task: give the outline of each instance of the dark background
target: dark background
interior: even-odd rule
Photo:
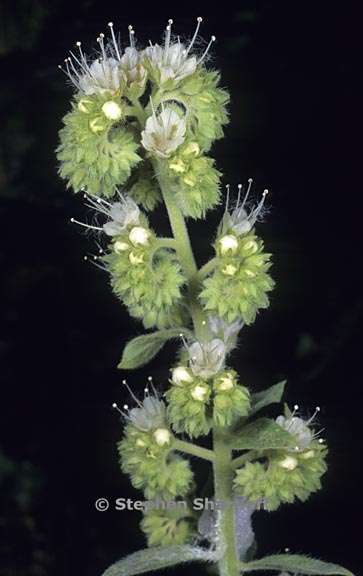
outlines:
[[[81,199],[73,195],[58,178],[54,151],[63,114],[68,110],[71,91],[57,67],[78,38],[89,46],[111,18],[126,38],[127,24],[132,23],[142,44],[160,35],[167,19],[173,16],[176,30],[185,36],[192,33],[196,16],[204,16],[203,35],[217,34],[214,59],[231,94],[231,125],[213,151],[228,183],[234,184],[254,176],[256,194],[269,187],[271,214],[259,230],[274,258],[273,275],[277,282],[269,311],[263,312],[253,327],[244,329],[232,361],[246,384],[257,391],[285,376],[288,380],[287,401],[301,404],[304,414],[310,414],[318,403],[322,408],[319,424],[330,446],[330,465],[323,490],[303,505],[288,506],[273,514],[260,513],[256,519],[260,555],[289,548],[294,552],[304,552],[345,565],[359,575],[361,524],[358,508],[361,497],[359,462],[361,455],[361,327],[363,303],[359,272],[361,264],[361,192],[352,175],[361,147],[355,145],[353,134],[357,119],[352,77],[357,74],[354,56],[359,42],[354,23],[358,18],[346,3],[243,0],[234,6],[226,1],[205,7],[200,3],[112,3],[90,0],[42,2],[38,1],[0,2],[0,218],[1,311],[0,316],[1,400],[0,485],[0,576],[70,575],[98,576],[112,561],[144,545],[136,512],[95,512],[94,502],[97,497],[139,496],[119,470],[115,445],[121,434],[121,424],[110,408],[112,402],[127,399],[116,366],[126,339],[142,332],[111,293],[106,275],[83,262],[83,255],[93,249],[93,242],[68,222],[71,216],[85,217]],[[128,375],[133,388],[142,389],[149,372],[162,390],[175,349],[171,344],[148,368]],[[207,223],[191,225],[200,263],[209,256],[208,243],[220,215],[214,213]],[[166,218],[161,210],[151,220],[167,233]],[[187,573],[203,574],[202,568],[192,566]],[[184,574],[185,567],[172,573]]]

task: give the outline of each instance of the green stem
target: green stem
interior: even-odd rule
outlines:
[[[189,236],[184,217],[175,199],[169,179],[165,173],[165,169],[162,162],[153,161],[153,168],[159,184],[167,211],[176,245],[176,250],[183,270],[189,281],[188,294],[188,304],[190,309],[197,338],[204,339],[207,329],[205,315],[199,303],[197,298],[199,291],[198,270],[193,253]]]
[[[178,439],[174,439],[173,448],[178,451],[186,453],[212,462],[216,459],[213,451],[192,443],[183,441]]]
[[[224,554],[218,564],[219,572],[219,576],[238,576],[240,572],[235,530],[235,510],[233,496],[233,482],[234,472],[232,468],[232,450],[224,433],[217,427],[214,431],[214,451],[215,455],[214,470],[215,498],[221,505],[220,517],[218,523],[219,538]]]
[[[217,264],[217,258],[213,258],[210,260],[199,269],[198,274],[198,280],[200,281],[204,279],[209,273],[213,271]]]
[[[240,467],[245,464],[245,463],[257,458],[258,456],[257,452],[255,451],[250,451],[236,458],[232,461],[232,466],[235,470],[236,469]]]

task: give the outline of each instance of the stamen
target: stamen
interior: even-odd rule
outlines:
[[[132,25],[129,25],[128,27],[129,33],[129,37],[130,47],[133,48],[135,47],[134,39],[134,35],[135,33]]]
[[[164,45],[166,54],[168,51],[170,46],[171,32],[171,27],[173,23],[173,21],[174,20],[170,19],[168,20],[168,24],[166,28],[165,44]]]
[[[226,186],[227,193],[226,194],[226,200],[225,213],[229,212],[228,211],[229,206],[230,190],[230,186],[228,183]]]
[[[307,422],[308,425],[313,422],[313,421],[317,415],[321,410],[322,409],[318,406],[317,406],[313,414],[309,419]]]
[[[201,64],[207,55],[210,48],[212,44],[216,41],[216,37],[215,36],[211,36],[211,38],[209,44],[208,44],[206,49],[199,60],[198,59],[197,65]]]
[[[123,379],[122,383],[126,388],[134,401],[136,402],[138,406],[142,408],[143,407],[142,404],[135,395],[132,390],[125,379],[124,381]]]
[[[250,177],[248,180],[248,186],[247,191],[242,204],[241,206],[241,210],[243,208],[246,203],[247,199],[248,199],[251,188],[253,181],[252,177],[251,179]]]
[[[159,396],[157,391],[154,385],[152,376],[148,376],[148,380],[150,384],[155,397],[158,399],[159,399]]]
[[[241,193],[242,189],[242,184],[238,184],[238,189],[237,204],[237,208],[238,208],[240,200]]]
[[[89,225],[85,223],[79,221],[73,218],[71,218],[70,221],[71,222],[79,225],[84,227],[88,229],[92,229],[102,231],[103,229],[103,228],[96,226]]]
[[[198,17],[197,20],[197,25],[192,39],[185,53],[185,56],[187,56],[192,48],[197,37],[200,26],[203,20],[202,17]]]
[[[120,62],[121,58],[117,43],[113,28],[113,22],[109,22],[108,25],[111,31],[111,34],[113,43],[116,53],[117,57]]]
[[[117,403],[114,402],[112,405],[112,408],[116,410],[123,416],[125,416],[124,412],[118,407]]]

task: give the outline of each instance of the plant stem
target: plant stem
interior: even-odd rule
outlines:
[[[214,450],[210,451],[195,445],[178,440],[175,443],[176,449],[204,458],[213,462],[213,466],[216,502],[222,502],[222,508],[218,522],[218,537],[224,551],[223,558],[218,562],[219,576],[239,576],[240,570],[235,531],[235,509],[233,495],[233,485],[234,469],[232,463],[232,450],[227,437],[219,428],[214,428]],[[201,277],[200,277],[193,253],[189,236],[183,215],[177,203],[164,168],[162,162],[154,161],[153,166],[163,197],[168,214],[176,245],[175,246],[182,268],[189,282],[188,302],[197,338],[203,339],[210,335],[204,312],[198,301],[198,296]],[[202,275],[208,272],[214,264],[213,260],[202,268]]]
[[[240,572],[235,530],[235,509],[233,495],[233,481],[234,473],[232,467],[232,450],[223,432],[219,428],[214,428],[214,451],[215,455],[214,470],[215,499],[221,506],[220,517],[218,521],[218,535],[220,543],[224,549],[224,554],[218,564],[219,572],[219,576],[238,576]]]
[[[169,179],[161,162],[153,161],[153,166],[163,197],[176,245],[176,250],[183,270],[189,281],[188,292],[188,303],[191,313],[197,338],[203,339],[206,335],[207,331],[205,315],[197,299],[197,296],[199,291],[198,270],[193,253],[189,236],[184,217],[174,197]]]
[[[257,458],[257,452],[255,451],[250,451],[236,458],[232,461],[232,467],[235,469],[240,467],[246,463],[256,458]]]
[[[217,262],[217,258],[213,258],[210,260],[199,269],[198,273],[198,277],[199,281],[205,278],[209,273],[213,271],[216,266]]]
[[[213,451],[192,443],[183,441],[178,439],[174,439],[173,448],[179,451],[190,454],[209,461],[212,462],[216,459]]]

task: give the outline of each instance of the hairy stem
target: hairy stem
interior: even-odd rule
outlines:
[[[216,501],[223,503],[218,522],[219,541],[223,548],[224,554],[218,565],[220,576],[238,576],[240,571],[238,553],[236,545],[235,524],[235,511],[233,495],[233,480],[234,474],[232,450],[227,437],[219,428],[215,427],[214,432],[214,450],[210,451],[195,445],[176,439],[175,448],[213,462],[213,466]],[[153,166],[163,197],[168,214],[175,242],[175,248],[184,272],[189,281],[188,292],[188,302],[197,338],[203,339],[208,336],[209,331],[204,312],[198,300],[201,278],[212,269],[215,262],[207,263],[202,269],[202,277],[198,271],[184,217],[175,198],[171,185],[162,162],[154,161]]]
[[[212,462],[216,459],[213,451],[192,443],[183,441],[178,439],[175,439],[173,444],[173,448],[177,450],[209,461]]]
[[[224,554],[218,564],[219,572],[219,576],[238,576],[240,571],[235,531],[235,509],[233,497],[233,482],[234,472],[232,466],[232,450],[224,433],[220,429],[214,428],[214,452],[215,456],[214,469],[215,499],[221,505],[220,516],[218,520],[218,535],[221,546],[224,548]]]
[[[165,173],[165,169],[162,162],[153,161],[153,166],[163,197],[168,214],[175,242],[175,247],[183,270],[189,282],[188,289],[188,302],[197,338],[204,339],[207,333],[205,315],[198,301],[197,297],[199,290],[198,271],[184,217],[180,209],[173,193],[169,179]]]
[[[232,462],[232,466],[235,470],[236,469],[240,467],[245,464],[245,463],[257,458],[259,454],[255,451],[250,451],[240,456],[235,458]]]

